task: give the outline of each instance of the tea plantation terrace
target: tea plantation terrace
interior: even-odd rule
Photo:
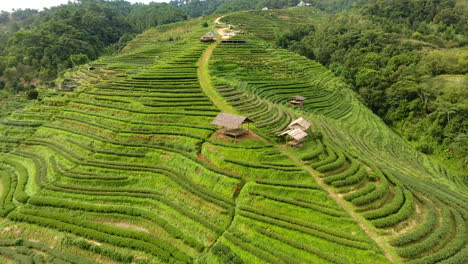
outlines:
[[[77,67],[67,74],[69,81],[81,84],[71,92],[58,91],[41,101],[33,101],[23,108],[10,107],[0,121],[0,262],[27,263],[213,263],[387,263],[465,263],[467,258],[466,234],[467,206],[466,187],[440,166],[412,148],[366,108],[343,82],[318,63],[269,44],[276,29],[285,30],[307,16],[298,8],[263,13],[251,12],[232,13],[218,20],[234,25],[242,24],[246,35],[230,37],[233,42],[202,42],[199,38],[207,32],[198,18],[151,29],[136,37],[118,55],[103,57],[87,66]],[[307,134],[300,148],[289,148],[278,135],[296,128]],[[251,121],[248,133],[233,139],[224,132],[241,128],[244,121]],[[302,109],[288,102],[297,94],[307,98]],[[97,69],[88,72],[89,65]]]

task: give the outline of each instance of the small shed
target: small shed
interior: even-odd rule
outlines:
[[[294,96],[290,98],[289,103],[291,104],[299,107],[302,108],[304,107],[304,102],[306,98],[302,96],[298,95],[296,96]]]
[[[224,133],[225,135],[230,136],[236,138],[245,134],[250,130],[246,129],[245,129],[241,127],[243,123],[249,123],[253,122],[248,117],[231,114],[225,113],[221,113],[216,116],[216,118],[210,123],[213,125],[220,126],[218,127],[223,127]]]
[[[66,83],[61,85],[61,91],[67,92],[71,92],[75,90],[78,86],[78,84],[72,83]]]
[[[200,39],[201,42],[212,42],[216,41],[217,33],[213,31],[211,31],[207,33],[202,37]]]
[[[292,128],[294,129],[290,129],[280,134],[279,136],[282,137],[288,136],[292,138],[292,140],[288,142],[286,143],[294,147],[299,147],[303,144],[302,143],[304,140],[308,135],[306,132],[299,128]]]
[[[304,131],[307,131],[310,127],[311,126],[310,122],[305,119],[302,117],[299,118],[291,122],[288,126],[289,129],[293,129],[298,128]]]

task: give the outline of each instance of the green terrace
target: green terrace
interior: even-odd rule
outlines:
[[[229,24],[242,24],[247,34],[233,37],[246,43],[202,43],[198,39],[212,28],[204,28],[197,19],[150,29],[130,42],[119,55],[102,58],[90,64],[97,68],[92,71],[78,67],[67,73],[67,79],[81,83],[73,92],[56,92],[51,99],[35,102],[22,109],[11,110],[0,119],[0,261],[25,263],[224,263],[227,258],[234,263],[463,263],[467,255],[466,238],[467,198],[463,192],[466,188],[443,169],[409,146],[363,105],[344,83],[318,63],[268,44],[277,28],[286,29],[310,17],[299,8],[278,11],[234,13],[221,20]],[[232,109],[254,121],[249,132],[243,138],[230,138],[210,123],[222,109]],[[299,116],[312,123],[301,148],[290,148],[278,136]],[[288,100],[297,94],[306,97],[303,108],[291,105]],[[203,77],[209,77],[210,82],[203,82]],[[431,179],[443,179],[443,184]]]

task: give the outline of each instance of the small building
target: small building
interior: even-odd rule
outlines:
[[[306,132],[310,127],[310,122],[309,122],[302,117],[298,119],[291,122],[288,126],[288,130],[278,135],[278,136],[282,137],[286,137],[288,136],[291,140],[288,141],[287,144],[293,147],[301,147],[303,142],[308,135]]]
[[[215,125],[223,128],[223,133],[228,136],[236,138],[245,134],[250,130],[241,127],[243,123],[250,123],[253,121],[248,118],[244,116],[242,116],[231,114],[225,113],[221,113],[216,116],[216,118],[210,124]]]
[[[209,32],[202,37],[200,39],[201,42],[212,42],[216,41],[216,38],[218,34],[216,32],[212,31]]]
[[[299,128],[292,128],[294,129],[290,129],[280,134],[281,137],[289,136],[292,140],[288,141],[287,144],[293,147],[298,147],[302,146],[302,141],[303,143],[304,139],[309,135],[301,129]]]
[[[88,66],[88,71],[95,70],[95,67],[91,66],[89,68]]]
[[[61,85],[61,91],[67,92],[71,92],[75,90],[78,86],[78,84],[72,83],[65,83]]]
[[[307,131],[310,127],[311,126],[310,122],[303,118],[303,117],[299,117],[301,118],[295,120],[291,122],[288,126],[289,129],[293,129],[298,128],[304,131]]]
[[[270,9],[267,7],[262,8],[263,11],[266,11]]]
[[[302,108],[304,107],[304,101],[306,98],[302,96],[301,96],[297,95],[299,96],[294,96],[290,98],[289,103],[291,104],[299,107]]]

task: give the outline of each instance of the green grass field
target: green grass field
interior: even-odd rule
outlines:
[[[300,8],[279,11],[234,13],[221,20],[234,25],[242,24],[247,34],[234,37],[246,40],[246,44],[200,43],[198,38],[207,32],[196,19],[151,29],[135,38],[119,55],[103,58],[91,63],[97,69],[89,72],[85,67],[72,69],[66,77],[81,84],[73,93],[48,91],[49,97],[17,109],[12,103],[0,118],[0,263],[360,263],[466,263],[468,252],[466,245],[467,187],[463,181],[410,146],[361,103],[350,89],[323,66],[298,55],[274,47],[271,42],[275,30],[282,30],[306,20],[320,19],[320,14]],[[249,139],[234,140],[221,135],[210,123],[221,110],[248,116],[254,121]],[[288,148],[277,136],[293,120],[301,116],[311,121],[310,136],[301,149]],[[308,97],[304,110],[288,105],[288,97],[298,94]]]

